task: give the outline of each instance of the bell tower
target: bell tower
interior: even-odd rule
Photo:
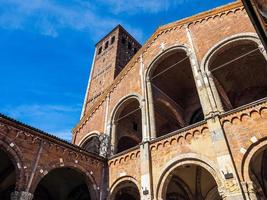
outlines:
[[[141,47],[140,43],[132,36],[120,25],[118,25],[95,45],[95,53],[88,84],[85,98],[82,112],[81,117],[83,117],[92,106],[96,102],[100,96],[112,83],[116,77],[126,65],[135,54]]]

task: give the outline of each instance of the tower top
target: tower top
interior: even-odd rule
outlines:
[[[113,29],[105,36],[101,40],[96,43],[95,48],[96,48],[88,85],[85,99],[82,113],[81,118],[100,96],[112,83],[116,77],[140,48],[141,48],[141,44],[132,36],[120,25],[118,25]]]
[[[129,37],[135,42],[141,46],[141,45],[129,32],[125,29],[124,29],[122,25],[119,24],[116,26],[107,34],[94,45],[97,46],[97,45],[105,40],[117,30],[120,32],[123,32],[124,33]]]

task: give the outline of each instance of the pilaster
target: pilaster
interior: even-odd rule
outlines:
[[[141,190],[142,188],[141,195],[141,200],[152,200],[153,198],[152,176],[152,170],[150,154],[150,147],[149,142],[145,142],[140,145],[140,157],[141,181]]]

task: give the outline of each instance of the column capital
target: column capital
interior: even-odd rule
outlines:
[[[258,47],[261,52],[261,53],[266,54],[266,51],[263,45],[264,44],[259,44]]]
[[[33,198],[33,194],[25,191],[15,191],[11,193],[11,200],[32,200]]]

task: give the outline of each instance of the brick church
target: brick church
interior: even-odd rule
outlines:
[[[0,200],[118,200],[267,200],[267,53],[241,1],[236,2],[159,27],[143,46],[120,25],[115,28],[96,44],[94,57],[80,121],[74,128],[71,144],[65,141],[3,115],[0,115]]]

